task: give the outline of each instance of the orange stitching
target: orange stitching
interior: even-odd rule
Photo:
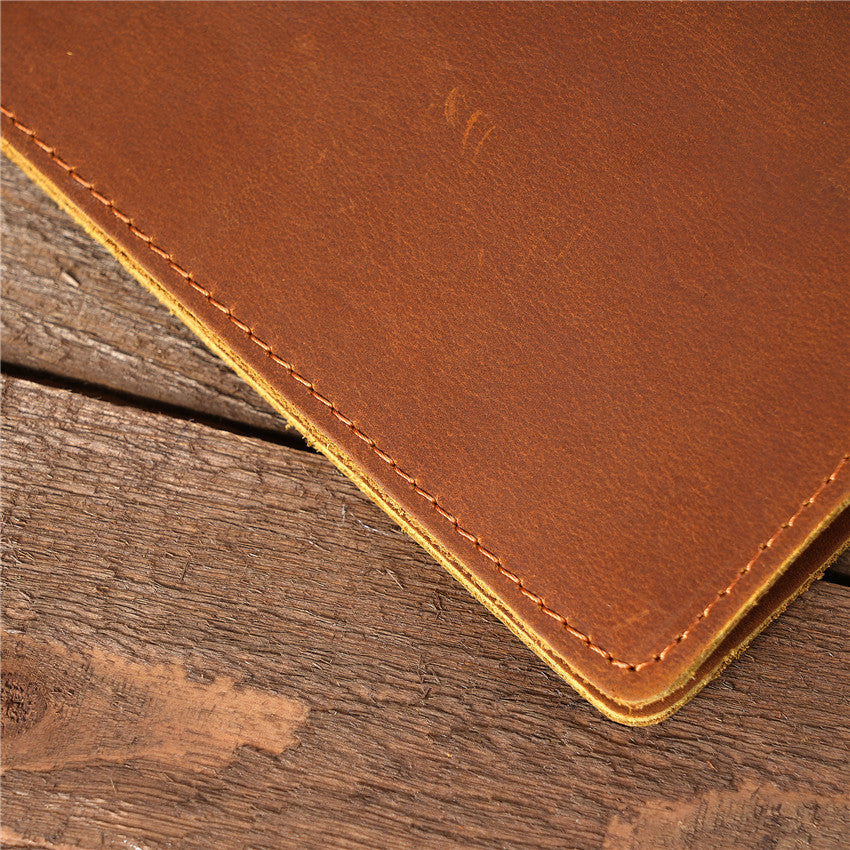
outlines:
[[[824,479],[816,490],[787,521],[783,523],[773,536],[759,546],[756,554],[738,573],[731,583],[717,594],[713,601],[697,616],[693,623],[650,660],[637,664],[614,658],[611,653],[594,643],[589,636],[572,627],[563,615],[548,607],[540,596],[527,589],[522,579],[502,565],[500,558],[484,546],[476,536],[461,526],[456,518],[439,504],[436,498],[418,485],[415,478],[400,468],[395,461],[349,419],[341,413],[329,399],[317,391],[313,383],[298,373],[291,364],[282,358],[245,323],[232,314],[232,310],[215,298],[210,291],[194,280],[191,274],[176,263],[169,254],[133,224],[131,219],[115,207],[113,202],[94,188],[94,184],[84,179],[69,165],[56,154],[55,150],[36,136],[36,132],[18,120],[10,110],[0,104],[0,112],[10,120],[13,126],[27,136],[73,179],[81,185],[117,218],[128,227],[130,232],[162,259],[213,306],[220,311],[255,344],[294,379],[308,390],[311,396],[329,409],[330,413],[358,437],[384,462],[435,508],[437,513],[451,523],[458,534],[472,544],[481,555],[493,563],[501,575],[514,584],[523,595],[550,617],[560,623],[567,633],[579,640],[614,667],[631,672],[637,672],[655,663],[663,662],[672,648],[686,640],[696,625],[707,618],[716,604],[731,593],[744,576],[750,572],[764,551],[768,550],[784,530],[793,526],[800,515],[813,504],[823,491],[837,476],[850,459],[850,454],[844,455],[831,475]]]

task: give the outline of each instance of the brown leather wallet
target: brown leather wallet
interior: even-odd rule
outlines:
[[[610,718],[633,725],[659,721],[683,704],[811,581],[850,537],[850,357],[848,353],[848,6],[844,4],[56,4],[4,3],[2,33],[2,148],[535,652]]]

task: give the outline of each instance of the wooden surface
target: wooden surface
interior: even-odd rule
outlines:
[[[4,163],[3,390],[3,847],[55,848],[492,847],[842,847],[850,833],[850,649],[850,591],[846,559],[765,632],[745,655],[672,719],[649,729],[627,729],[602,718],[513,637],[321,457],[307,450],[252,391],[240,383],[13,168]]]

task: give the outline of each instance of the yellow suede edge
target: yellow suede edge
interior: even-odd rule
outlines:
[[[840,553],[841,548],[777,610],[730,651],[704,680],[697,682],[676,701],[655,712],[636,715],[629,712],[649,707],[680,688],[770,587],[773,580],[759,588],[702,654],[668,688],[646,700],[630,702],[607,701],[593,692],[591,685],[572,669],[565,658],[533,631],[509,608],[491,592],[415,520],[314,423],[296,408],[265,379],[257,373],[221,338],[181,303],[80,208],[65,195],[61,188],[35,166],[4,136],[0,141],[0,150],[96,241],[110,251],[127,271],[197,335],[211,349],[278,411],[307,441],[324,455],[363,492],[383,509],[404,531],[430,554],[476,599],[501,621],[537,655],[583,697],[609,719],[628,726],[653,725],[667,718],[693,698],[704,686],[744,651],[754,637],[816,579]],[[774,581],[841,509],[837,509],[823,521],[771,576]]]

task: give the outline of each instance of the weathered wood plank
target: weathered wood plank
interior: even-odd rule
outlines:
[[[8,845],[59,847],[670,847],[839,846],[850,832],[848,796],[850,589],[819,582],[693,702],[661,726],[628,730],[602,718],[560,681],[320,457],[265,441],[12,378],[4,384],[5,582],[3,831]]]
[[[107,388],[268,429],[294,434],[284,420],[262,399],[122,268],[106,250],[98,245],[17,168],[3,158],[0,170],[4,224],[2,247],[2,350],[4,362],[96,384]]]
[[[841,581],[850,580],[850,549],[848,549],[833,563],[827,573],[826,578]]]

